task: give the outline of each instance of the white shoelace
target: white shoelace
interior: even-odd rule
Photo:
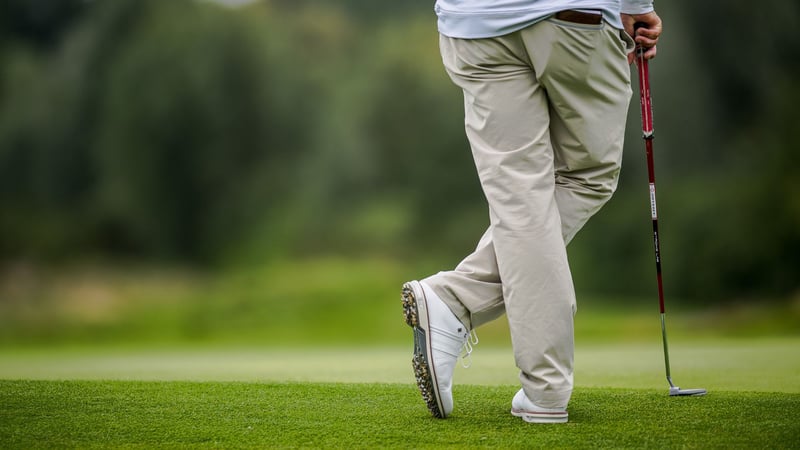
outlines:
[[[474,345],[478,345],[479,341],[476,331],[473,328],[469,333],[466,340],[463,345],[461,355],[461,363],[462,367],[467,368],[471,367],[471,354],[474,348]]]

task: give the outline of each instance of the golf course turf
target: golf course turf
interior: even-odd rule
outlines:
[[[760,315],[748,314],[747,328],[718,315],[673,315],[670,342],[674,382],[684,388],[708,388],[705,397],[669,398],[657,321],[650,311],[585,307],[576,323],[575,387],[568,424],[532,425],[510,415],[510,400],[519,386],[507,332],[499,321],[482,328],[471,368],[457,367],[454,379],[455,410],[448,420],[431,418],[415,385],[412,373],[410,331],[400,319],[395,297],[368,309],[320,310],[337,316],[290,322],[289,316],[306,317],[300,300],[280,304],[295,309],[285,320],[258,324],[258,334],[250,335],[247,327],[227,326],[228,317],[219,312],[219,335],[211,333],[207,341],[180,341],[164,332],[181,328],[171,317],[206,317],[186,313],[159,313],[157,322],[151,314],[131,314],[115,330],[151,330],[143,339],[80,328],[86,337],[71,335],[66,327],[43,345],[17,337],[0,346],[0,449],[63,448],[668,448],[799,448],[800,436],[800,338],[796,334],[796,315],[786,308],[776,321],[767,309]],[[362,322],[375,325],[367,330],[354,325]],[[366,314],[381,320],[366,321]],[[335,295],[348,300],[352,295]]]
[[[508,409],[515,387],[466,385],[455,388],[456,410],[447,421],[430,418],[413,385],[401,384],[88,381],[0,381],[0,444],[3,448],[106,447],[200,448],[273,447],[335,447],[364,448],[389,447],[606,448],[683,447],[706,448],[792,448],[800,444],[800,423],[796,420],[800,407],[800,394],[749,392],[714,392],[699,398],[669,398],[664,391],[591,388],[576,388],[570,407],[570,422],[563,425],[531,425],[509,415]]]

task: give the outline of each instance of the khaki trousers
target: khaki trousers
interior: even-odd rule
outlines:
[[[464,90],[465,126],[480,180],[489,207],[490,225],[473,252],[453,270],[439,273],[424,280],[468,327],[477,327],[506,313],[509,323],[513,349],[523,388],[528,398],[541,407],[566,407],[573,389],[573,316],[576,310],[576,300],[565,246],[585,223],[608,200],[616,188],[621,161],[624,130],[631,93],[627,52],[633,47],[629,35],[606,24],[581,26],[551,18],[509,35],[494,38],[466,40],[440,36],[440,47],[444,65],[453,82]]]

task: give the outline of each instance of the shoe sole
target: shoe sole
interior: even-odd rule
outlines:
[[[412,360],[412,365],[417,385],[424,401],[431,414],[437,418],[445,418],[435,378],[435,374],[431,360],[432,350],[430,346],[428,313],[424,297],[422,297],[420,302],[417,301],[417,292],[424,296],[421,286],[418,282],[414,281],[403,284],[401,296],[404,318],[407,324],[412,328],[414,336],[414,352]]]
[[[564,412],[538,412],[515,409],[511,408],[511,413],[513,416],[520,417],[526,422],[531,423],[564,423],[568,422],[568,413]]]

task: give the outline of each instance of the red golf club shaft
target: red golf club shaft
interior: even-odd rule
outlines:
[[[660,311],[663,315],[665,311],[662,276],[660,243],[658,231],[658,223],[653,148],[654,132],[652,106],[650,90],[648,61],[643,57],[643,52],[639,52],[637,62],[639,80],[643,138],[645,139],[649,186],[651,214],[656,265],[658,290]]]
[[[650,202],[656,266],[661,326],[666,376],[668,382],[670,386],[670,396],[705,395],[706,389],[686,389],[682,390],[674,384],[671,378],[669,355],[665,319],[665,311],[662,275],[660,241],[659,236],[654,163],[653,148],[654,132],[648,61],[644,55],[644,50],[640,46],[637,50],[637,62],[640,92],[643,137],[645,141],[649,184]],[[642,26],[642,24],[635,24],[634,30]]]
[[[664,354],[666,377],[671,388],[679,392],[679,388],[675,387],[671,378],[668,343],[666,331],[664,297],[662,276],[660,243],[658,227],[658,219],[656,197],[656,189],[653,150],[654,131],[652,107],[650,90],[648,61],[644,56],[644,50],[639,47],[637,55],[637,63],[639,79],[643,137],[645,141],[649,184],[650,204],[655,255],[662,338]]]

